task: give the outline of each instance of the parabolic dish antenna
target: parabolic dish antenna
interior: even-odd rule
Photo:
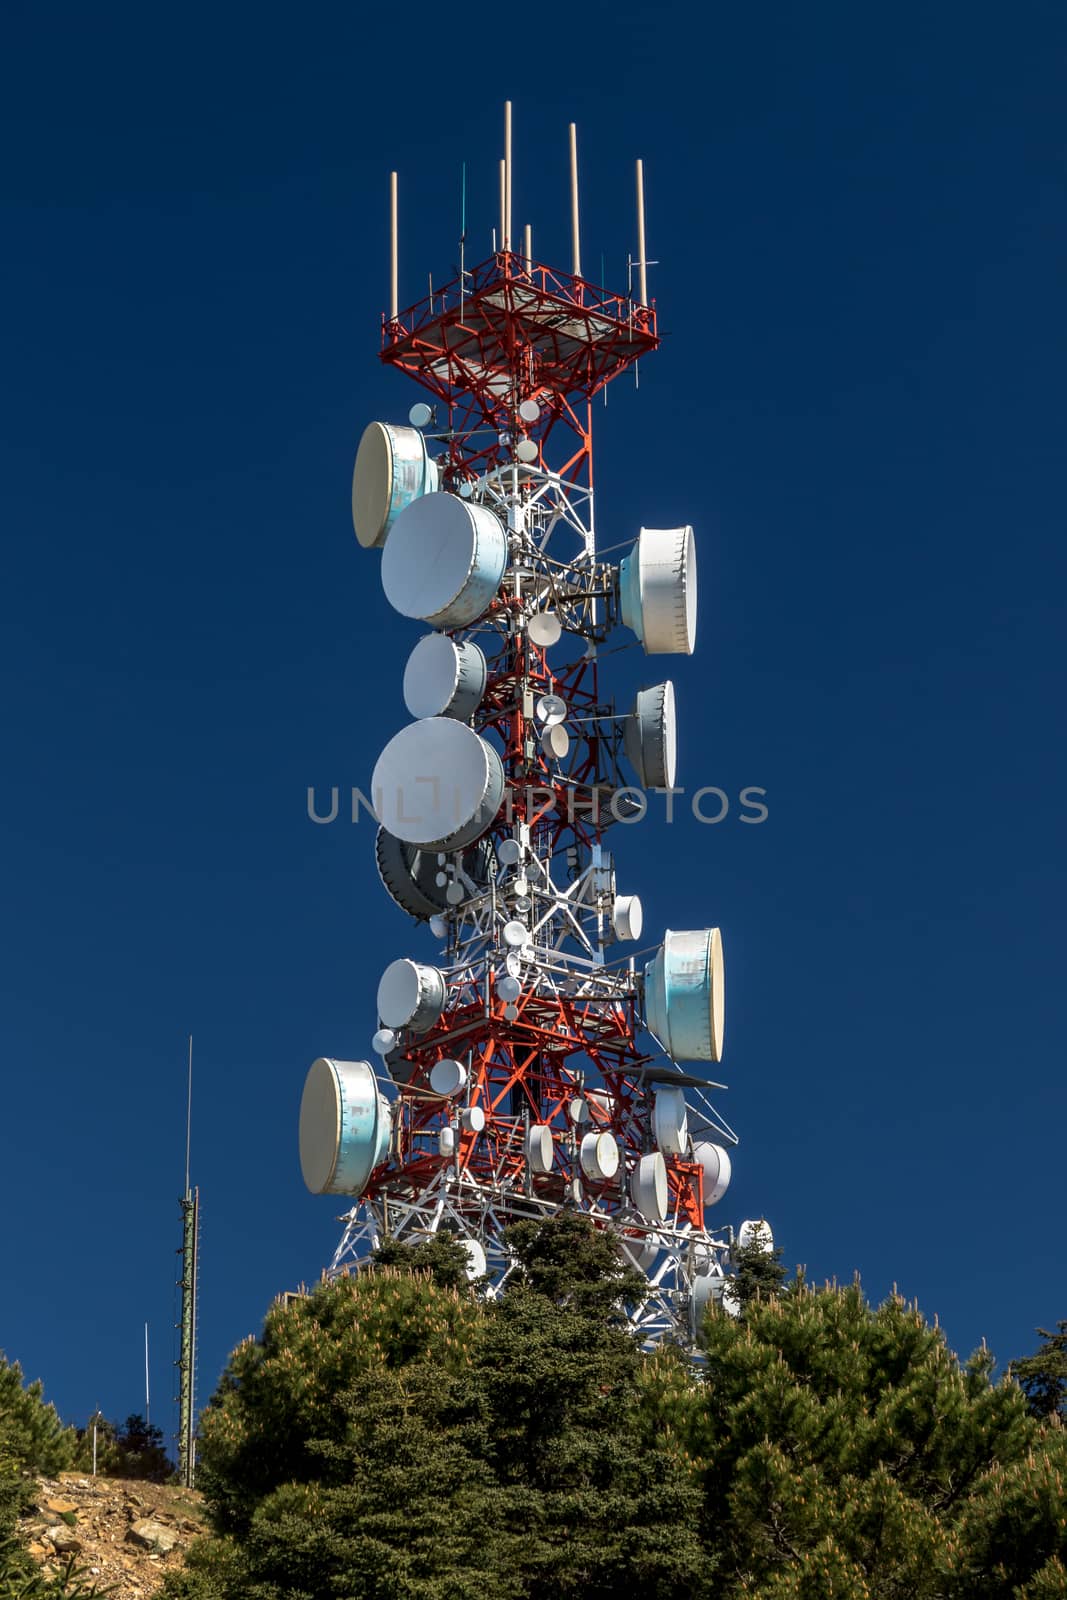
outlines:
[[[671,790],[675,784],[677,743],[675,704],[673,684],[669,681],[639,691],[624,728],[624,750],[637,774],[641,787]]]
[[[437,968],[406,959],[392,961],[379,982],[377,998],[378,1013],[383,1024],[390,1029],[408,1028],[415,1032],[424,1032],[433,1025],[443,1010],[448,988],[443,975]]]
[[[528,1130],[525,1141],[525,1150],[527,1162],[532,1171],[539,1173],[547,1173],[552,1169],[554,1154],[554,1145],[551,1128],[547,1125],[533,1125]]]
[[[299,1121],[299,1146],[301,1169],[305,1184],[312,1193],[357,1194],[363,1191],[374,1169],[387,1157],[389,1143],[390,1123],[388,1104],[381,1094],[371,1065],[365,1061],[348,1062],[319,1057],[310,1067],[304,1084]]]
[[[558,642],[562,634],[562,626],[556,613],[551,611],[543,611],[532,616],[528,625],[528,635],[532,643],[544,650]]]
[[[364,431],[358,448],[352,482],[352,514],[357,539],[364,548],[383,547],[400,513],[423,495],[437,489],[438,477],[435,465],[429,460],[423,436],[414,429],[372,421]]]
[[[410,724],[393,737],[377,761],[372,778],[372,799],[381,822],[393,836],[424,849],[452,850],[471,843],[487,832],[502,804],[505,784],[503,767],[497,751],[465,724],[446,717],[432,717]]]
[[[540,418],[540,407],[535,400],[528,398],[519,403],[518,414],[523,423],[532,424]]]
[[[736,1241],[737,1247],[743,1249],[755,1247],[765,1254],[773,1254],[773,1234],[769,1224],[763,1219],[752,1219],[741,1222]]]
[[[683,1090],[677,1087],[661,1086],[655,1090],[653,1110],[653,1128],[656,1144],[663,1155],[684,1155],[688,1144],[688,1130],[687,1107]]]
[[[667,1170],[663,1155],[657,1151],[639,1158],[632,1171],[630,1189],[633,1202],[639,1212],[650,1221],[663,1221],[667,1216],[668,1198]]]
[[[721,935],[718,928],[683,932],[667,931],[659,952],[645,967],[645,1013],[647,1024],[675,1060],[722,1060],[724,1021],[724,966]]]
[[[472,641],[456,642],[445,634],[431,633],[418,641],[406,664],[403,680],[403,697],[408,710],[414,718],[445,716],[466,722],[472,716],[484,693],[487,679],[486,659],[478,645]]]
[[[387,600],[402,615],[448,628],[466,627],[484,614],[497,593],[507,563],[507,538],[503,525],[489,508],[466,502],[449,493],[440,491],[415,500],[396,518],[383,554],[381,576]]]
[[[515,453],[517,460],[527,465],[531,465],[538,460],[539,448],[536,442],[532,439],[524,438],[519,441],[515,447]]]
[[[409,409],[409,422],[414,428],[423,429],[433,421],[433,411],[431,406],[424,402],[418,402]]]
[[[570,748],[570,736],[566,728],[560,724],[551,724],[543,728],[540,737],[540,744],[545,753],[550,759],[561,760],[567,756]]]
[[[594,1132],[587,1133],[582,1139],[579,1154],[580,1165],[587,1178],[595,1182],[609,1181],[617,1173],[620,1162],[620,1153],[618,1143],[612,1134],[605,1132]]]
[[[691,526],[673,529],[641,529],[639,538],[630,554],[621,561],[619,571],[621,616],[624,623],[636,634],[648,654],[671,653],[692,654],[695,644],[697,613],[697,578],[694,534]]]
[[[706,1141],[696,1141],[693,1147],[693,1159],[700,1164],[703,1170],[703,1203],[706,1210],[714,1205],[725,1195],[730,1183],[732,1172],[731,1159],[726,1149],[714,1143]]]
[[[453,1059],[446,1058],[437,1062],[431,1070],[430,1077],[430,1086],[434,1093],[443,1097],[451,1097],[459,1093],[466,1085],[468,1074],[464,1064]]]
[[[616,896],[612,914],[612,926],[617,938],[626,941],[636,941],[640,936],[643,924],[643,911],[640,898],[635,895]]]
[[[566,702],[559,696],[551,694],[547,694],[538,698],[535,704],[535,717],[540,724],[545,727],[553,727],[561,724],[566,720],[568,710]]]

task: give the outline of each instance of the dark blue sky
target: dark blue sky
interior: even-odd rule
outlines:
[[[579,123],[585,265],[624,288],[634,156],[644,156],[662,350],[596,414],[601,543],[689,520],[698,532],[702,594],[698,652],[690,661],[614,656],[618,697],[671,672],[679,695],[681,784],[767,788],[768,823],[635,828],[619,845],[621,889],[642,894],[649,932],[717,924],[725,931],[730,1002],[723,1108],[743,1139],[723,1220],[767,1213],[791,1263],[917,1297],[963,1354],[985,1337],[1001,1360],[1034,1346],[1033,1326],[1067,1315],[1063,1268],[1063,675],[1067,24],[1060,6],[601,7],[463,15],[416,2],[405,8],[10,8],[0,71],[4,180],[1,477],[4,743],[0,1341],[72,1419],[143,1408],[142,1322],[152,1324],[154,1417],[170,1432],[186,1033],[197,1039],[193,1171],[203,1193],[201,1394],[276,1292],[315,1276],[337,1241],[334,1203],[303,1192],[294,1143],[302,1076],[316,1054],[366,1055],[379,973],[390,958],[428,948],[378,887],[369,825],[314,827],[304,812],[307,786],[366,784],[377,753],[402,722],[401,669],[419,630],[392,614],[348,520],[351,457],[368,419],[402,420],[417,392],[375,358],[387,286],[386,173],[401,173],[401,301],[415,300],[456,261],[461,161],[469,163],[472,255],[488,255],[505,96],[516,104],[516,221],[533,223],[536,255],[567,264],[566,122]]]

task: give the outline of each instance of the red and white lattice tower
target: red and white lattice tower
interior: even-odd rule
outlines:
[[[383,320],[381,358],[429,392],[404,426],[370,423],[360,444],[353,484],[353,515],[360,545],[381,550],[383,587],[394,608],[424,626],[404,670],[404,699],[413,720],[386,745],[372,776],[378,870],[388,894],[437,941],[426,954],[388,962],[378,992],[377,1064],[318,1059],[306,1080],[299,1133],[304,1179],[313,1191],[354,1196],[330,1271],[356,1267],[386,1234],[409,1241],[446,1229],[467,1245],[473,1275],[496,1294],[512,1268],[503,1233],[510,1223],[576,1208],[616,1234],[623,1255],[647,1275],[651,1292],[632,1318],[644,1339],[689,1338],[710,1299],[729,1303],[730,1228],[709,1229],[708,1212],[727,1190],[734,1136],[708,1098],[717,1084],[677,1063],[717,1063],[723,1044],[723,963],[718,929],[671,933],[636,958],[626,952],[641,936],[640,900],[616,890],[611,833],[645,804],[641,789],[674,787],[674,688],[660,681],[619,715],[603,682],[597,653],[615,629],[630,629],[649,654],[691,654],[696,626],[696,552],[691,528],[643,529],[621,563],[598,559],[594,514],[591,399],[658,344],[656,312],[645,291],[644,206],[639,162],[637,293],[610,294],[580,275],[576,157],[571,129],[574,271],[551,269],[511,245],[510,106],[501,174],[501,249],[404,313],[396,305],[396,186],[393,178],[393,308]]]

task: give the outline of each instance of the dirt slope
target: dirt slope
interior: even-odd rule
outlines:
[[[206,1527],[200,1498],[196,1491],[129,1480],[60,1473],[56,1479],[39,1478],[35,1510],[21,1525],[32,1555],[47,1572],[57,1571],[72,1554],[88,1580],[102,1587],[114,1585],[109,1600],[146,1600],[157,1591],[166,1572],[181,1565],[190,1542]]]

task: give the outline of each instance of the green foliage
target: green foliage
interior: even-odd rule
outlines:
[[[992,1356],[981,1352],[962,1369],[938,1332],[896,1295],[873,1311],[857,1285],[813,1291],[801,1282],[775,1300],[749,1302],[742,1322],[712,1313],[705,1327],[706,1371],[682,1430],[704,1484],[704,1540],[722,1556],[723,1594],[780,1597],[836,1595],[969,1600],[1012,1595],[1067,1553],[1063,1514],[1063,1435],[1040,1432],[1014,1383],[991,1383]]]
[[[53,1474],[70,1466],[74,1456],[75,1438],[73,1430],[64,1427],[52,1406],[44,1402],[42,1384],[38,1381],[26,1384],[19,1364],[8,1362],[0,1351],[0,1463],[10,1462],[26,1473]]]
[[[247,1534],[258,1505],[285,1483],[308,1484],[318,1481],[323,1460],[319,1445],[343,1440],[348,1423],[339,1398],[363,1375],[379,1376],[422,1360],[444,1375],[464,1362],[473,1327],[483,1314],[472,1296],[435,1286],[427,1275],[385,1268],[317,1286],[310,1296],[276,1304],[268,1314],[261,1339],[248,1338],[234,1351],[217,1391],[201,1419],[198,1479],[220,1533]]]
[[[775,1247],[769,1251],[763,1243],[755,1242],[744,1246],[734,1245],[732,1256],[735,1277],[731,1286],[731,1293],[743,1316],[748,1306],[755,1301],[772,1298],[781,1292],[787,1274],[782,1262],[782,1249]]]
[[[391,1237],[385,1239],[371,1258],[380,1267],[393,1267],[405,1273],[425,1272],[433,1283],[441,1288],[462,1291],[467,1290],[470,1256],[454,1237],[444,1231],[413,1243],[408,1243]]]
[[[1057,1322],[1057,1331],[1053,1333],[1040,1327],[1036,1330],[1044,1342],[1034,1354],[1012,1362],[1008,1371],[1026,1394],[1030,1414],[1041,1419],[1049,1419],[1055,1416],[1067,1423],[1067,1320]]]
[[[78,1433],[75,1464],[81,1471],[92,1471],[94,1455],[94,1426],[96,1437],[96,1469],[99,1476],[165,1483],[173,1476],[174,1469],[164,1447],[162,1430],[139,1414],[130,1414],[122,1425],[111,1422],[100,1413],[95,1413]]]

